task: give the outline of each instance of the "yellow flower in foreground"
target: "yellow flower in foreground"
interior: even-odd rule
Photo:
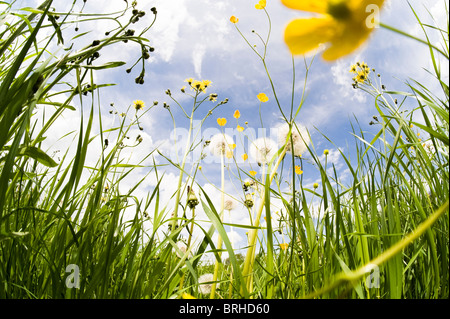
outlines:
[[[236,110],[233,115],[234,118],[239,119],[240,118],[240,114],[239,110]]]
[[[269,99],[265,93],[259,93],[257,96],[258,100],[261,102],[267,102]]]
[[[143,109],[145,105],[143,101],[141,100],[135,100],[133,103],[134,108],[137,110]]]
[[[227,122],[226,118],[219,118],[218,117],[217,122],[219,126],[224,126]]]
[[[327,149],[324,150],[324,155],[327,155],[325,156],[329,155],[329,150]]]
[[[301,170],[301,167],[297,165],[296,167],[295,165],[295,173],[299,175],[300,175],[304,172]]]
[[[260,0],[258,4],[255,5],[255,8],[259,10],[264,9],[266,5],[266,0]]]
[[[288,244],[286,243],[282,243],[281,245],[280,243],[280,247],[282,250],[286,250],[288,248]]]
[[[285,30],[284,39],[292,54],[305,54],[310,51],[317,48],[322,44],[328,44],[326,49],[323,54],[323,58],[328,61],[335,60],[349,54],[355,50],[366,41],[370,34],[376,26],[376,21],[375,17],[385,0],[308,0],[301,1],[295,0],[282,0],[282,3],[288,8],[317,13],[321,16],[310,18],[302,18],[291,21]]]
[[[240,132],[244,131],[244,127],[242,127],[238,125],[237,124],[237,128],[238,132]]]
[[[233,16],[230,17],[230,21],[235,24],[236,23],[240,20],[239,19],[233,15]]]
[[[252,170],[250,171],[249,172],[251,176],[255,176],[257,173],[258,172]]]

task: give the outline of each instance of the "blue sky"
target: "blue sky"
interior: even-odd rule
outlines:
[[[229,21],[231,14],[239,18],[238,27],[251,44],[257,44],[256,50],[262,51],[261,41],[250,31],[254,30],[265,39],[268,29],[268,22],[264,11],[254,9],[256,0],[231,0],[225,1],[203,0],[138,0],[138,8],[147,12],[146,18],[134,27],[141,28],[153,18],[149,8],[156,7],[158,11],[157,21],[146,35],[155,49],[146,65],[145,84],[136,86],[133,79],[140,73],[140,65],[129,74],[125,73],[126,66],[114,70],[102,71],[96,74],[96,83],[118,83],[115,87],[101,89],[101,103],[104,107],[104,126],[117,124],[117,118],[109,114],[109,105],[112,101],[119,112],[125,111],[133,100],[140,99],[149,107],[155,101],[160,102],[142,118],[143,133],[136,129],[129,134],[133,137],[142,134],[144,142],[128,154],[132,161],[137,161],[158,145],[163,153],[169,153],[173,144],[169,138],[173,128],[172,118],[162,104],[166,101],[171,107],[178,129],[187,128],[188,122],[176,105],[164,92],[169,88],[174,97],[189,110],[191,101],[180,92],[186,78],[207,79],[213,82],[207,93],[218,93],[218,101],[228,98],[230,102],[217,108],[213,114],[203,125],[203,129],[218,128],[216,118],[227,118],[227,127],[237,127],[233,114],[237,108],[241,113],[240,126],[248,120],[248,126],[257,130],[260,126],[258,93],[265,92],[270,101],[261,105],[264,127],[273,128],[280,124],[280,115],[266,74],[262,64]],[[363,131],[369,135],[377,133],[377,127],[368,125],[376,111],[373,100],[370,96],[352,88],[352,75],[348,72],[350,65],[357,61],[365,61],[379,73],[388,89],[406,90],[405,81],[412,78],[433,86],[430,76],[422,68],[430,68],[427,47],[381,28],[374,31],[368,43],[351,55],[331,63],[323,61],[320,55],[316,57],[310,70],[306,89],[307,97],[296,121],[308,128],[318,155],[325,149],[330,149],[329,163],[333,162],[345,178],[345,165],[336,148],[340,148],[347,154],[353,152],[354,139],[351,133],[350,122],[357,118]],[[272,31],[267,54],[267,65],[283,109],[288,113],[291,99],[292,77],[292,58],[283,40],[283,30],[290,20],[307,14],[284,7],[279,0],[268,0],[266,8],[272,21]],[[381,22],[421,37],[422,34],[406,1],[402,0],[387,1],[381,13]],[[440,26],[445,26],[444,0],[411,0],[411,4],[423,20],[430,21],[426,8],[432,13]],[[122,60],[132,64],[139,55],[139,47],[131,44],[118,44],[114,50],[104,51],[99,61]],[[202,164],[206,179],[200,176],[197,181],[216,199],[221,195],[216,188],[220,184],[219,164]],[[123,0],[87,1],[84,12],[103,12],[108,7],[108,12],[123,8]],[[166,177],[161,188],[163,201],[170,202],[178,176],[177,169],[167,168]],[[300,103],[305,73],[303,57],[295,57],[296,93],[295,104]],[[111,27],[103,21],[80,25],[80,33],[93,28],[86,41],[101,37]],[[317,171],[306,163],[309,156],[305,155],[304,184],[310,187],[318,178]],[[57,133],[73,125],[78,128],[77,115],[66,116],[67,122],[62,122],[54,128]],[[241,186],[231,179],[226,188],[228,193],[242,201]],[[243,224],[250,222],[240,203],[232,221]],[[151,176],[136,193],[143,196],[155,186],[155,178]],[[136,180],[145,176],[145,169],[140,169],[123,185],[131,187]],[[198,109],[197,119],[201,119],[213,104],[205,101],[205,106]],[[244,246],[246,242],[244,230],[235,235],[236,245]],[[38,1],[18,1],[18,6],[32,5]],[[64,9],[67,3],[55,0],[55,7]],[[49,147],[55,148],[56,137],[48,139]],[[57,148],[67,147],[67,141],[58,141]],[[90,155],[93,161],[99,156],[94,149]],[[322,132],[334,142],[334,147],[318,131]],[[164,159],[157,157],[160,164]],[[74,34],[68,29],[66,34]],[[448,70],[445,76],[448,82]]]

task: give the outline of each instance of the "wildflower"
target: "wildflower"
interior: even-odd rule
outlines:
[[[215,102],[217,101],[217,97],[218,95],[214,93],[213,93],[209,95],[209,101]]]
[[[232,143],[234,144],[230,144],[229,146],[231,150],[234,150],[236,148],[236,144]]]
[[[304,54],[314,49],[318,48],[321,44],[328,43],[328,46],[323,54],[323,58],[328,61],[337,59],[351,53],[364,43],[374,28],[373,24],[369,20],[371,13],[366,11],[368,1],[354,0],[347,1],[343,0],[297,1],[298,0],[282,0],[283,4],[292,9],[320,13],[319,17],[297,19],[289,23],[285,30],[285,41],[292,54]],[[374,0],[370,2],[373,6],[381,7],[385,0]]]
[[[236,110],[233,115],[234,118],[239,119],[240,118],[240,114],[239,110]]]
[[[205,89],[211,85],[212,81],[208,80],[203,80],[202,83]]]
[[[266,0],[260,0],[255,6],[256,9],[261,10],[265,8],[266,4]]]
[[[210,151],[213,155],[218,156],[225,155],[227,151],[230,151],[229,145],[234,143],[233,142],[233,138],[226,134],[219,133],[219,134],[214,135],[211,139],[209,146]]]
[[[286,250],[288,248],[288,244],[286,243],[282,243],[281,245],[280,243],[280,247],[282,250]]]
[[[253,142],[250,148],[250,154],[258,163],[259,164],[264,164],[270,162],[271,160],[277,152],[278,150],[278,146],[276,142],[270,139],[263,138],[259,138]]]
[[[226,151],[226,158],[230,159],[233,158],[233,151]]]
[[[201,275],[198,280],[199,284],[198,289],[199,293],[204,294],[209,294],[211,291],[213,278],[214,278],[213,274],[209,273]],[[221,284],[217,283],[216,282],[216,287],[217,287]]]
[[[199,204],[199,202],[192,188],[190,188],[190,190],[188,186],[188,192],[187,205],[192,209]]]
[[[224,202],[224,209],[228,211],[234,210],[236,208],[237,204],[235,200],[230,197],[228,197]]]
[[[259,93],[257,96],[258,100],[261,102],[267,102],[269,99],[265,93]]]
[[[143,101],[141,100],[135,100],[133,103],[134,108],[137,110],[143,109],[145,105]]]
[[[244,127],[239,126],[238,124],[237,126],[237,131],[239,132],[243,132],[244,131]]]
[[[325,156],[329,155],[329,150],[327,149],[324,150],[324,154]]]
[[[181,92],[184,93],[185,93],[186,86],[184,86],[181,88]]]
[[[225,125],[227,121],[226,118],[219,118],[218,117],[217,122],[219,126],[223,126]]]
[[[244,205],[249,208],[253,207],[254,203],[253,199],[251,194],[246,194],[245,197]]]
[[[305,127],[299,124],[292,124],[291,137],[290,135],[288,139],[289,129],[289,125],[286,123],[279,127],[278,134],[278,141],[280,146],[286,145],[287,151],[291,153],[293,149],[294,156],[300,156],[307,151],[307,146],[310,142],[310,139]],[[293,143],[293,148],[291,143],[291,138]]]
[[[363,71],[359,71],[357,75],[355,79],[356,79],[356,82],[363,83],[367,78],[367,74]]]
[[[186,82],[190,85],[193,83],[194,79],[193,78],[189,78],[184,81]]]
[[[230,21],[234,24],[238,23],[239,19],[233,15],[233,16],[230,17]]]
[[[246,161],[248,159],[248,155],[245,153],[241,156],[244,161]]]
[[[303,171],[302,171],[300,166],[296,165],[295,168],[295,172],[298,176],[299,175],[303,174]]]
[[[202,166],[198,166],[198,169],[201,170],[202,170]]]
[[[198,91],[199,92],[203,92],[206,88],[206,87],[203,81],[199,81],[197,80],[192,83],[192,87]]]
[[[316,189],[320,186],[319,185],[318,183],[314,183],[313,186],[314,189]]]
[[[252,176],[254,176],[258,173],[257,172],[252,170],[250,172],[249,170],[249,174]]]

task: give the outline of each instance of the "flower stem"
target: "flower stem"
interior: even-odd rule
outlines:
[[[224,187],[225,189],[224,181],[225,177],[224,170],[224,155],[222,152],[221,157],[221,193],[220,214],[220,219],[222,223],[223,221],[224,203]],[[219,269],[220,264],[218,259],[216,259],[214,270],[212,287],[211,288],[210,299],[214,299],[215,295],[216,287],[216,282],[218,277]],[[221,252],[223,240],[219,233],[218,235],[217,253],[220,259],[221,256]]]

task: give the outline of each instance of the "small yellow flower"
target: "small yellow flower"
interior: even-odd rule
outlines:
[[[225,126],[225,125],[227,122],[226,118],[218,118],[217,121],[218,125],[221,126]]]
[[[242,127],[238,125],[237,124],[237,128],[238,132],[240,132],[244,131],[244,127]]]
[[[327,155],[325,156],[329,155],[329,150],[327,149],[324,150],[324,155]]]
[[[366,80],[367,76],[366,78],[367,74],[363,71],[362,71],[358,72],[358,73],[356,77],[356,81],[360,83],[362,83]]]
[[[230,21],[235,24],[239,21],[239,19],[233,15],[233,16],[230,17]]]
[[[199,166],[198,169],[201,170],[202,170],[202,166]]]
[[[281,245],[280,243],[280,247],[282,250],[286,250],[288,248],[288,244],[286,243],[282,243]]]
[[[295,168],[295,173],[299,175],[300,175],[304,172],[302,171],[300,166],[296,165]]]
[[[319,184],[318,183],[314,183],[313,185],[314,189],[318,188],[319,186]]]
[[[266,0],[260,0],[258,4],[255,5],[255,8],[259,10],[261,10],[265,8],[266,4]]]
[[[226,153],[226,157],[229,159],[233,158],[233,151],[227,151]]]
[[[145,105],[143,101],[141,100],[135,100],[133,103],[134,108],[137,110],[143,109]]]
[[[232,150],[234,150],[236,148],[236,144],[229,144],[229,148]]]
[[[194,79],[192,78],[188,78],[184,81],[186,82],[190,85],[193,83]]]
[[[210,86],[212,83],[212,81],[208,80],[203,80],[202,82],[204,87],[206,88]]]
[[[255,176],[257,173],[258,172],[252,170],[250,171],[249,172],[251,176]]]
[[[185,93],[186,86],[184,86],[181,88],[181,92],[184,93]]]
[[[292,54],[298,54],[303,55],[312,50],[316,49],[322,44],[328,44],[323,54],[323,58],[329,61],[336,60],[351,53],[361,46],[368,38],[371,33],[375,28],[374,12],[368,9],[369,1],[355,0],[319,0],[315,1],[309,0],[305,1],[293,0],[282,0],[283,4],[292,9],[300,10],[321,14],[316,17],[295,19],[289,23],[285,30],[284,39]],[[374,8],[381,8],[385,0],[371,0],[370,3]]]
[[[234,118],[239,119],[240,118],[240,114],[239,110],[236,110],[233,115]]]
[[[242,156],[242,158],[245,162],[248,158],[248,156],[245,152]]]
[[[257,96],[258,100],[261,102],[267,102],[269,99],[265,93],[259,93]]]
[[[352,65],[350,71],[348,72],[353,73],[357,73],[357,66],[356,65]]]

